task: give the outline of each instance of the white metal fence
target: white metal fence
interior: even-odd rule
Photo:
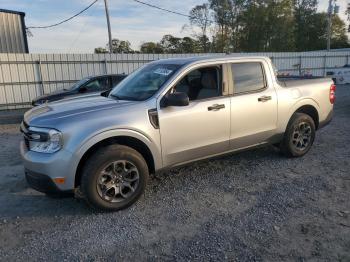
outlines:
[[[128,74],[144,64],[154,60],[173,57],[183,57],[203,55],[209,54],[0,54],[0,109],[7,109],[25,107],[29,106],[32,99],[40,95],[52,92],[69,86],[73,83],[87,76],[111,73],[123,73]],[[328,69],[342,66],[349,63],[350,56],[350,52],[307,52],[303,53],[251,53],[243,55],[263,55],[271,58],[279,71],[294,75],[298,75],[308,72],[315,76],[324,76]]]
[[[75,82],[87,76],[106,74],[112,73],[115,74],[129,74],[144,64],[154,60],[175,57],[182,57],[197,56],[200,54],[0,54],[0,109],[10,109],[15,108],[28,107],[32,99],[40,95],[45,94],[71,86]]]

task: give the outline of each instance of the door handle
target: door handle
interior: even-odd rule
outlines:
[[[213,105],[208,107],[208,111],[217,111],[221,109],[224,109],[225,107],[225,105],[223,104],[215,104]]]
[[[270,96],[261,96],[263,97],[259,97],[258,100],[260,102],[266,102],[272,99],[272,97]]]

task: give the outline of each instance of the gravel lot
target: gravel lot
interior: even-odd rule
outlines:
[[[115,213],[94,213],[81,201],[69,198],[63,199],[51,199],[27,187],[24,177],[18,147],[21,136],[16,125],[0,126],[0,261],[95,260],[128,261],[153,260],[187,260],[274,261],[350,261],[350,86],[339,86],[337,92],[336,114],[332,123],[317,133],[315,144],[309,154],[300,159],[287,159],[281,156],[271,147],[257,149],[196,164],[152,177],[146,192],[137,204],[127,210]]]

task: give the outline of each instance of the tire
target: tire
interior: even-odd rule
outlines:
[[[121,145],[112,145],[102,148],[95,152],[87,161],[84,167],[81,182],[81,190],[87,202],[95,209],[105,211],[116,211],[124,209],[136,202],[144,192],[146,187],[149,175],[148,167],[146,162],[140,153],[129,147]]]
[[[280,145],[281,153],[288,157],[301,157],[305,155],[311,148],[315,138],[315,124],[313,120],[309,115],[302,113],[295,113],[290,120],[287,126],[286,133],[285,131],[284,137]]]

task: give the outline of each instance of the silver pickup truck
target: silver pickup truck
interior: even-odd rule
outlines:
[[[315,131],[331,121],[335,96],[335,86],[331,79],[317,79],[282,83],[277,80],[272,62],[267,57],[242,57],[222,56],[220,57],[201,57],[160,60],[147,64],[130,75],[111,91],[109,97],[98,96],[50,103],[32,109],[25,114],[21,127],[24,137],[20,147],[25,169],[26,178],[30,186],[37,190],[48,194],[72,192],[84,197],[93,207],[104,210],[120,210],[133,204],[144,192],[149,174],[195,161],[265,144],[271,144],[279,147],[282,153],[289,157],[300,157],[308,152],[315,139]]]

